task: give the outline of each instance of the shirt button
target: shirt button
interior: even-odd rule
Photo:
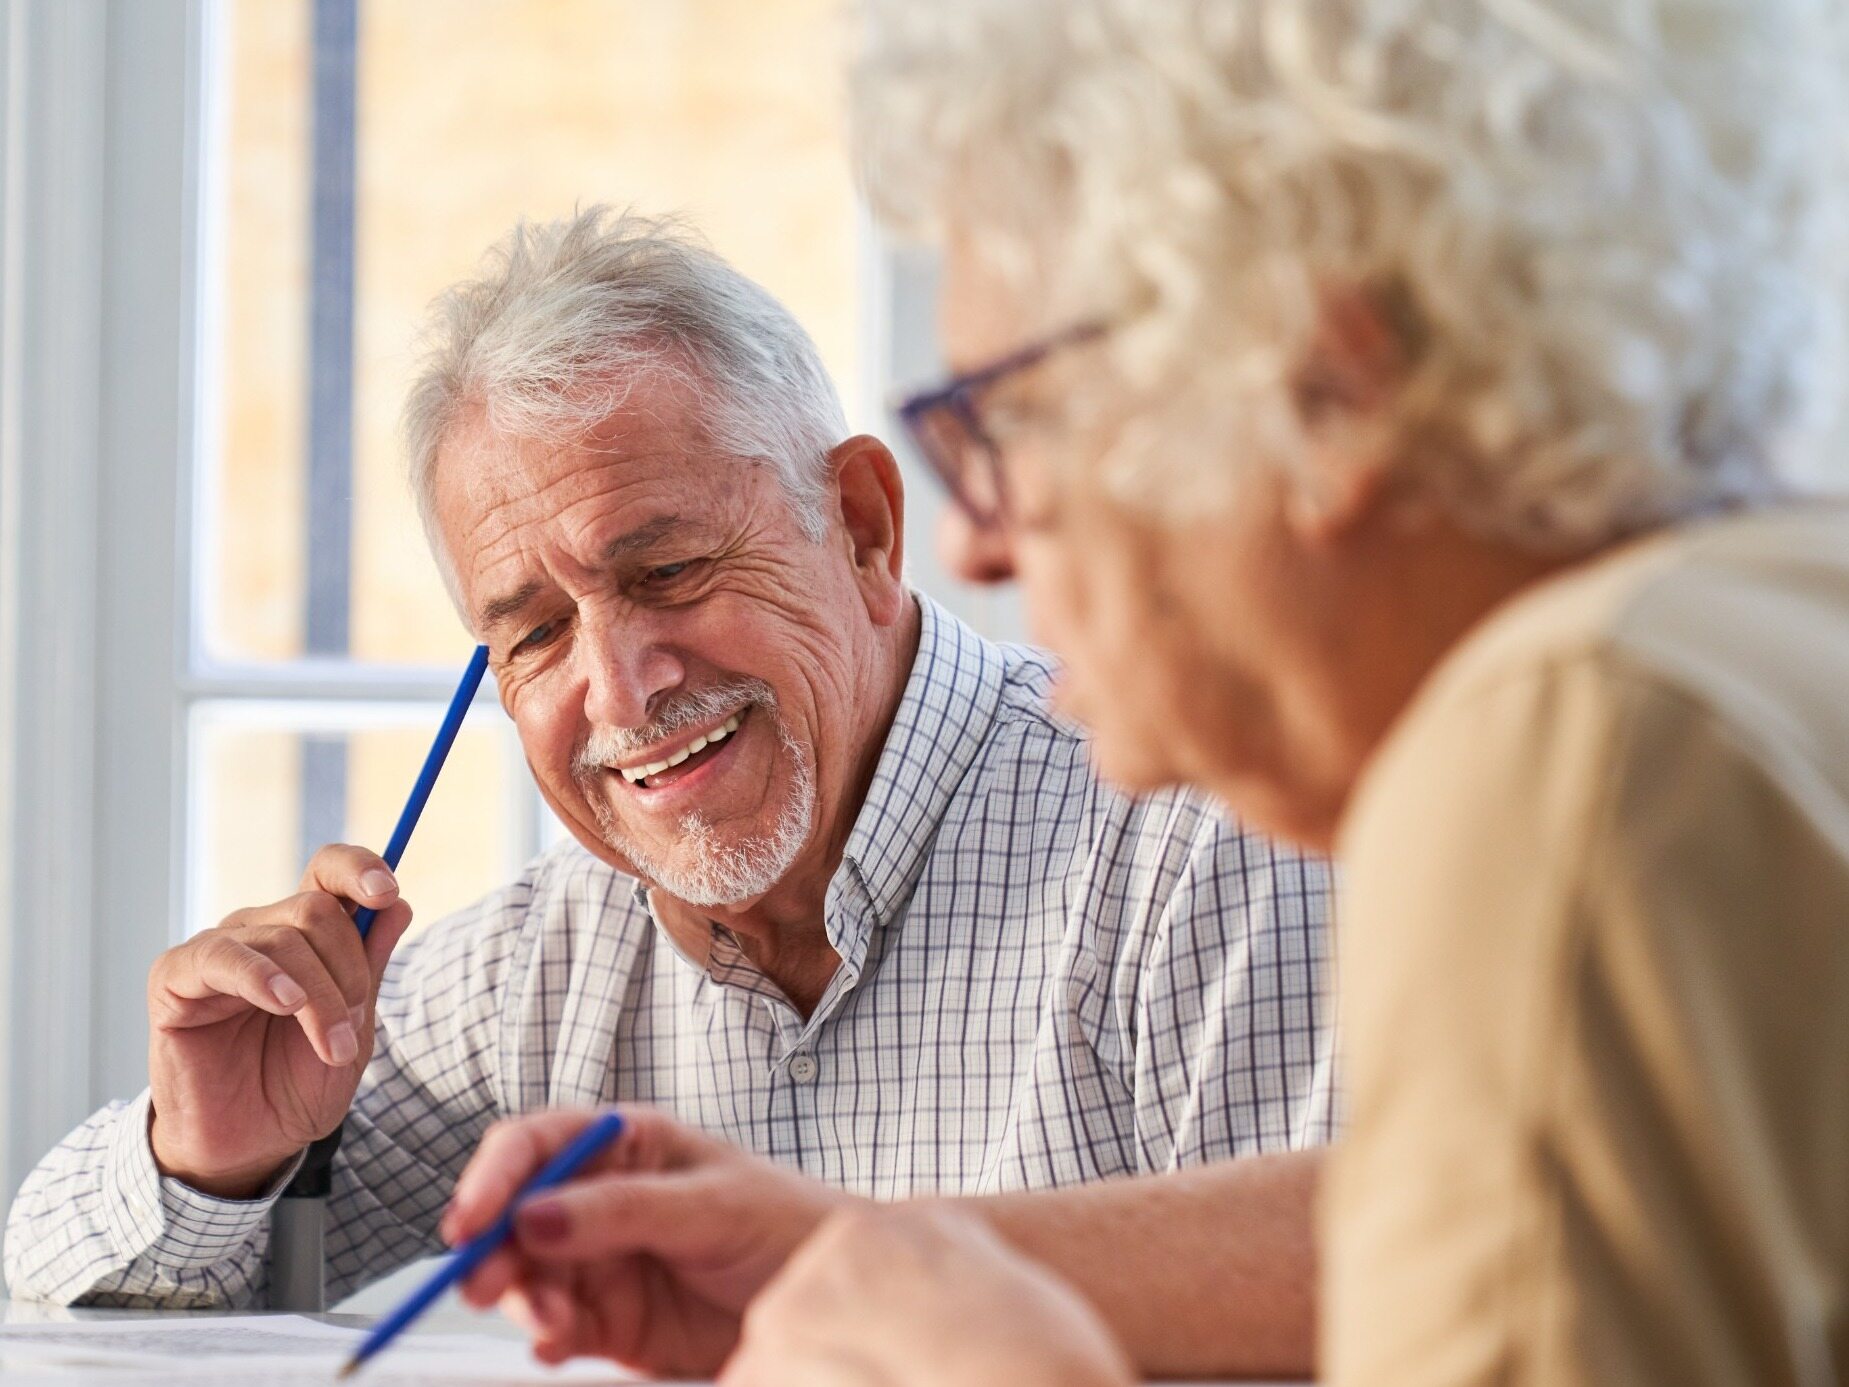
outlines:
[[[789,1074],[794,1081],[805,1084],[814,1081],[820,1067],[814,1057],[806,1053],[796,1055],[789,1063]]]

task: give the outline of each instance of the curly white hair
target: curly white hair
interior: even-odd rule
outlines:
[[[1844,50],[1836,0],[890,0],[863,0],[853,94],[863,179],[887,218],[930,234],[969,233],[997,269],[1035,277],[1036,332],[1102,314],[1123,326],[1108,339],[1121,395],[1142,427],[1106,455],[1105,476],[1124,499],[1158,510],[1172,496],[1194,508],[1231,493],[1238,471],[1226,458],[1293,460],[1303,441],[1289,390],[1330,287],[1386,290],[1417,330],[1398,456],[1469,525],[1529,544],[1579,546],[1716,503],[1790,488],[1798,476],[1790,443],[1833,386],[1844,244]]]

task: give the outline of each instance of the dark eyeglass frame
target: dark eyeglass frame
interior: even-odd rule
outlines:
[[[1002,525],[1009,513],[1006,479],[999,446],[982,422],[976,397],[999,382],[1038,365],[1060,351],[1095,339],[1107,333],[1109,324],[1093,320],[1073,326],[1039,342],[1028,345],[978,369],[959,374],[940,385],[905,397],[894,409],[914,447],[970,521],[981,530]],[[988,471],[993,505],[979,503],[965,479],[971,460],[967,449],[949,450],[931,423],[936,418],[949,418],[966,444],[974,447]]]

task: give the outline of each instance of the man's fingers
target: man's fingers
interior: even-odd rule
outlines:
[[[318,1056],[329,1066],[343,1067],[354,1062],[358,1054],[358,1026],[363,1017],[363,1001],[358,1008],[351,1004],[314,946],[300,931],[283,925],[246,932],[248,945],[273,960],[281,971],[305,994],[305,1001],[294,1014]]]
[[[293,1015],[307,1002],[307,993],[275,960],[226,933],[214,932],[188,946],[172,951],[156,968],[150,978],[150,1006],[155,1024],[177,1029],[221,1020],[231,1009],[219,1004],[238,1001],[277,1016]]]
[[[358,1053],[357,1033],[350,1007],[317,952],[297,930],[278,926],[213,931],[171,952],[150,977],[150,1013],[156,1025],[175,1030],[214,1023],[234,1014],[240,1002],[277,1016],[295,1016],[322,1061],[335,1066],[351,1063]]]
[[[287,902],[286,924],[296,930],[312,947],[337,985],[349,1010],[369,1006],[371,999],[371,970],[366,945],[342,904],[330,894],[307,891]]]
[[[382,909],[398,897],[399,887],[394,874],[381,857],[367,849],[352,845],[335,844],[322,847],[310,861],[304,873],[300,888],[304,892],[321,892],[376,909]]]

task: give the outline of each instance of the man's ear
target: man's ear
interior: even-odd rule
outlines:
[[[904,569],[904,491],[898,463],[886,445],[868,435],[855,435],[836,446],[829,454],[842,518],[858,580],[871,615],[878,624],[885,625],[898,621],[905,610]]]

